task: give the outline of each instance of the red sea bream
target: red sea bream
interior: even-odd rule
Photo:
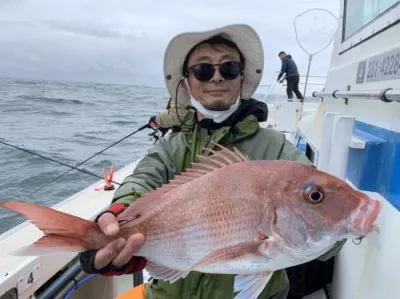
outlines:
[[[274,271],[313,260],[331,248],[336,242],[345,238],[363,237],[374,228],[374,223],[381,209],[381,203],[354,189],[344,181],[314,168],[290,161],[250,161],[236,149],[232,151],[216,144],[220,151],[208,150],[213,156],[199,156],[200,161],[165,185],[144,195],[118,216],[121,226],[119,237],[127,238],[134,233],[143,233],[146,241],[137,255],[147,258],[146,270],[155,278],[173,282],[193,271],[208,273],[236,274],[234,287],[235,291],[240,291],[236,299],[256,298],[264,288]],[[75,252],[103,248],[111,239],[103,234],[96,223],[48,208],[28,203],[10,201],[2,203],[2,207],[14,210],[22,214],[44,232],[46,236],[22,250],[18,254],[48,254],[52,252]]]

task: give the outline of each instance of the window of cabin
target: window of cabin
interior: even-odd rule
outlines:
[[[343,40],[345,40],[351,36],[365,26],[370,23],[374,20],[379,16],[389,10],[396,5],[400,3],[400,0],[346,0],[345,3],[344,25]]]

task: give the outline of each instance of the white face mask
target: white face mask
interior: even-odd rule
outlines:
[[[228,118],[238,109],[240,102],[239,97],[235,102],[228,110],[218,111],[209,110],[204,107],[196,100],[191,96],[190,100],[193,107],[205,117],[211,119],[216,123],[220,123],[227,119]]]
[[[215,123],[220,123],[224,121],[230,117],[238,108],[240,104],[240,100],[238,96],[235,102],[229,109],[221,111],[216,111],[207,109],[203,106],[200,103],[200,102],[194,99],[191,94],[189,85],[186,78],[185,77],[186,84],[189,90],[190,98],[190,99],[192,106],[206,118],[212,119]]]

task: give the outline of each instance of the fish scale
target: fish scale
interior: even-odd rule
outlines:
[[[152,238],[163,239],[165,243],[162,249],[167,248],[173,249],[168,251],[163,250],[157,255],[161,260],[165,259],[171,262],[173,256],[179,256],[179,263],[182,263],[182,256],[186,256],[187,268],[194,264],[196,260],[209,254],[216,249],[239,242],[251,241],[254,237],[256,233],[257,221],[254,221],[257,210],[253,205],[246,204],[245,199],[242,206],[235,205],[231,206],[227,200],[223,199],[216,203],[215,209],[209,210],[200,217],[196,211],[196,206],[203,203],[199,200],[184,199],[182,205],[183,207],[187,207],[186,221],[180,221],[181,228],[174,227],[177,231],[171,231],[170,224],[176,221],[176,217],[167,211],[163,211],[150,221],[159,221],[164,223],[160,226],[165,231],[158,230],[156,234],[150,232],[146,232],[152,236],[148,241],[148,247],[153,247]],[[175,234],[182,234],[181,243],[171,236]],[[140,253],[146,256],[147,247],[143,247]],[[203,196],[207,197],[207,193]],[[145,222],[142,226],[146,226]]]

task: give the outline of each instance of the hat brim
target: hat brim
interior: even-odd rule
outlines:
[[[175,94],[179,83],[183,76],[182,71],[183,64],[186,57],[190,50],[199,43],[216,35],[221,34],[228,35],[230,39],[234,42],[242,53],[245,59],[244,76],[242,87],[242,99],[250,99],[258,87],[262,79],[264,64],[264,55],[262,43],[256,31],[250,26],[243,24],[234,24],[207,31],[199,32],[192,32],[180,34],[174,37],[168,45],[165,52],[164,59],[164,78],[169,93],[172,98],[175,98]],[[187,97],[189,95],[182,90]]]

